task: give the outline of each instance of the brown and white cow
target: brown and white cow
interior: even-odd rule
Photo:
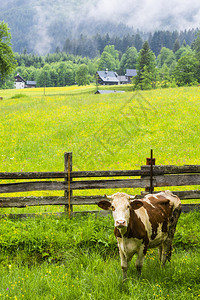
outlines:
[[[172,242],[179,216],[181,212],[181,203],[180,199],[169,191],[161,192],[155,194],[149,194],[140,200],[131,200],[135,197],[124,193],[116,193],[111,196],[106,196],[110,200],[103,200],[98,203],[99,207],[105,210],[111,210],[114,218],[115,226],[114,233],[117,239],[121,261],[121,265],[123,273],[123,279],[126,279],[127,275],[128,263],[136,252],[138,256],[136,261],[136,265],[138,276],[140,276],[143,263],[147,249],[150,248],[159,247],[159,257],[163,266],[166,262],[166,259],[170,261],[172,246]]]

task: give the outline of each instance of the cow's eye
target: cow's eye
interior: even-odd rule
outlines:
[[[128,205],[127,208],[130,209],[130,205]]]
[[[115,209],[113,205],[111,207],[112,211],[116,210]]]

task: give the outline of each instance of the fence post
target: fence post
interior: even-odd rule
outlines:
[[[72,152],[65,152],[64,155],[64,162],[65,170],[64,170],[67,174],[66,173],[65,181],[67,184],[67,188],[64,193],[64,195],[66,199],[68,204],[65,205],[65,215],[68,211],[69,218],[71,218],[71,213],[73,210],[73,206],[71,205],[71,201],[73,194],[72,196],[72,191],[70,187],[72,181],[71,177],[72,167]]]
[[[155,158],[153,158],[153,151],[151,148],[151,156],[150,158],[146,158],[146,165],[150,165],[150,187],[146,187],[145,190],[145,192],[150,192],[151,194],[154,190],[153,183],[153,165],[155,165]]]

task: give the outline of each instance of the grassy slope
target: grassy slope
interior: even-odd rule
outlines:
[[[73,152],[73,170],[132,169],[138,168],[145,163],[145,158],[149,156],[150,151],[153,147],[156,164],[199,164],[199,146],[200,142],[199,125],[200,106],[199,101],[199,87],[172,89],[104,95],[97,95],[91,94],[93,87],[80,88],[74,87],[72,88],[50,88],[45,90],[48,96],[44,97],[42,89],[17,91],[15,90],[5,91],[1,93],[5,100],[0,102],[0,108],[1,112],[0,119],[1,124],[0,133],[1,152],[0,159],[0,171],[62,171],[64,168],[63,155],[65,151]],[[19,98],[19,93],[28,96]]]
[[[105,95],[91,95],[86,88],[81,95],[79,90],[66,89],[45,89],[50,96],[43,97],[43,90],[1,91],[4,100],[0,102],[0,138],[1,142],[0,171],[63,171],[63,151],[73,151],[74,169],[125,169],[136,168],[145,163],[145,157],[149,155],[149,149],[153,148],[158,164],[199,164],[199,109],[198,88],[186,88],[150,91],[137,94],[133,93]],[[115,240],[113,234],[113,222],[110,218],[78,217],[70,221],[64,218],[38,218],[34,220],[18,221],[2,219],[0,236],[1,254],[0,295],[1,299],[135,299],[199,299],[199,264],[199,253],[196,249],[199,244],[199,213],[181,216],[175,238],[175,250],[172,261],[163,271],[158,264],[156,252],[148,252],[141,280],[137,280],[133,261],[128,272],[130,278],[124,286],[121,285],[121,270]],[[14,94],[24,94],[28,97],[15,96],[11,99]]]
[[[0,118],[1,125],[0,136],[2,148],[0,159],[1,171],[38,171],[63,170],[63,151],[73,151],[74,169],[124,169],[135,168],[145,163],[145,159],[149,154],[150,148],[154,148],[154,153],[158,164],[199,164],[199,144],[200,140],[199,129],[199,117],[200,111],[198,86],[193,88],[186,88],[159,90],[134,93],[114,94],[107,95],[79,94],[74,91],[62,89],[45,89],[51,96],[43,97],[42,89],[24,91],[29,97],[11,98],[16,91],[4,92],[0,93],[6,98],[0,104],[1,113]]]

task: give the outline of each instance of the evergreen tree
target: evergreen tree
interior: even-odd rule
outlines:
[[[200,30],[199,30],[196,35],[196,39],[194,41],[192,45],[192,49],[194,50],[195,57],[197,61],[197,78],[199,83],[200,81]]]
[[[139,34],[136,34],[134,40],[134,45],[138,52],[141,50],[143,44],[143,40]]]
[[[142,89],[146,88],[146,86],[150,87],[149,81],[150,82],[151,80],[151,87],[155,87],[156,73],[156,65],[155,56],[154,54],[149,47],[149,45],[147,41],[145,41],[142,48],[139,53],[138,60],[136,67],[137,71],[137,77],[136,75],[134,81],[136,85],[137,86]],[[147,81],[145,80],[145,76],[147,77]],[[144,85],[145,82],[145,87]],[[148,81],[148,85],[147,83]]]
[[[152,37],[150,46],[152,50],[155,54],[157,57],[158,55],[159,54],[161,49],[163,46],[162,32],[160,31],[158,31],[154,33]]]
[[[151,74],[148,70],[147,66],[145,65],[143,69],[143,71],[141,75],[141,79],[139,83],[139,85],[140,89],[145,90],[151,89],[152,87],[152,78]]]
[[[174,53],[178,51],[180,47],[180,44],[178,39],[177,38],[173,46],[173,51]]]
[[[192,49],[195,51],[195,55],[199,62],[200,60],[200,29],[196,35],[196,38],[193,43],[192,45]]]

